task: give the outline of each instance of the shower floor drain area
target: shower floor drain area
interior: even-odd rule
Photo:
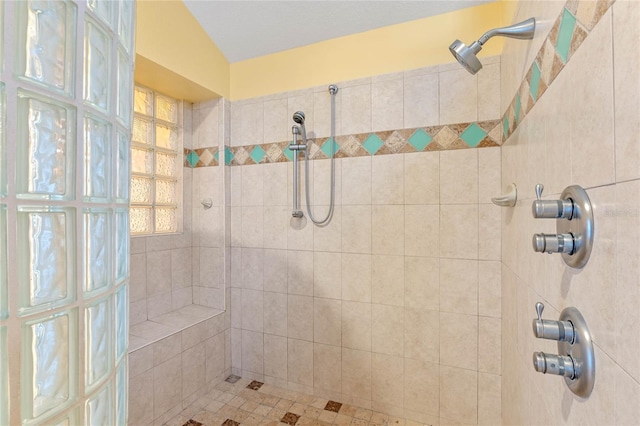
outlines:
[[[422,426],[423,424],[358,407],[281,388],[254,380],[246,379],[232,375],[219,385],[211,392],[198,400],[179,415],[167,422],[166,426],[237,426],[241,425],[254,426],[309,426],[313,425],[324,426],[332,425],[341,426]]]

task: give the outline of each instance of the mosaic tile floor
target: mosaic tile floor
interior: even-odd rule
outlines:
[[[336,425],[341,426],[422,426],[422,424],[407,420],[393,417],[377,412],[269,385],[232,375],[207,395],[201,398],[179,415],[167,422],[166,426],[236,426],[240,425],[257,426],[309,426],[313,425],[324,426]]]

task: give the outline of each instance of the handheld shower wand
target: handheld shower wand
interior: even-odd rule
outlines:
[[[519,39],[532,39],[535,32],[535,18],[530,18],[526,20],[506,27],[489,30],[479,39],[467,46],[459,40],[456,40],[450,45],[449,50],[460,64],[471,74],[476,74],[482,68],[482,64],[477,57],[477,53],[479,53],[485,43],[491,38],[495,36],[501,36]]]

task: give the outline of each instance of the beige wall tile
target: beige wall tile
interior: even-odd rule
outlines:
[[[404,333],[404,357],[414,359],[426,362],[438,363],[440,356],[440,318],[437,311],[427,311],[409,308],[405,308]]]
[[[404,165],[403,156],[397,155],[384,155],[382,156],[374,156],[371,158],[372,166],[372,204],[404,204]]]
[[[477,204],[478,200],[478,150],[474,149],[464,149],[462,150],[441,151],[440,156],[440,202],[443,204]]]
[[[206,382],[210,383],[210,382],[214,381],[224,373],[225,369],[225,333],[223,332],[205,341],[205,354],[206,358],[205,362],[206,370]]]
[[[313,247],[315,251],[330,251],[337,252],[341,251],[342,245],[342,207],[339,205],[334,205],[334,209],[332,217],[330,221],[327,225],[321,227],[319,226],[314,228],[314,236]],[[328,213],[328,206],[323,206],[314,211],[318,212],[320,216],[317,220],[324,219]],[[315,218],[317,213],[314,213]]]
[[[413,153],[404,155],[404,183],[405,187],[404,191],[406,204],[439,204],[439,182],[440,176],[439,172],[440,152],[424,152],[422,153]]]
[[[372,243],[372,254],[400,255],[404,254],[404,205],[374,205],[372,208],[372,233],[371,237]]]
[[[288,232],[291,209],[285,206],[265,206],[263,211],[264,229],[264,248],[282,249],[286,249],[288,241]]]
[[[364,351],[371,351],[372,315],[372,305],[369,303],[364,303],[344,301],[342,303],[342,347],[347,348],[358,349]]]
[[[501,266],[500,262],[494,261],[486,262],[482,261],[478,263],[478,283],[479,287],[478,294],[478,311],[479,315],[497,318],[501,317]]]
[[[342,208],[342,251],[352,253],[371,253],[372,210],[371,206],[348,206],[344,205]]]
[[[342,202],[344,205],[365,204],[370,204],[372,201],[372,157],[356,157],[354,158],[345,158],[341,160],[342,194]]]
[[[314,344],[311,342],[289,338],[288,341],[288,381],[291,382],[308,386],[313,386],[313,381],[314,371],[313,367],[314,355]]]
[[[332,187],[331,182],[332,175],[331,168],[331,160],[327,159],[314,161],[312,181],[313,185],[313,206],[327,206],[330,204]],[[333,174],[334,178],[334,202],[338,205],[342,204],[342,159],[334,159],[334,170]],[[314,217],[317,219],[327,216],[324,208],[321,213],[315,213],[319,208],[314,209]]]
[[[488,426],[502,423],[501,414],[501,377],[498,375],[483,373],[478,373],[478,424]]]
[[[247,289],[262,290],[264,287],[263,281],[264,273],[264,249],[259,249],[246,248],[242,250],[242,283],[243,288]]]
[[[314,357],[313,361],[314,369],[314,388],[317,388],[333,392],[341,393],[342,389],[341,366],[341,347],[314,343]]]
[[[337,346],[341,346],[341,325],[342,327],[341,310],[342,302],[339,300],[326,299],[315,297],[313,310],[314,314],[314,342],[319,343]]]
[[[475,424],[477,421],[478,372],[452,367],[440,366],[440,417],[468,424]]]
[[[371,400],[371,361],[372,353],[368,352],[344,348],[342,350],[342,390],[343,394],[354,397],[366,400]]]
[[[278,379],[287,380],[288,360],[288,342],[286,337],[264,334],[264,374]]]
[[[637,77],[640,73],[640,53],[636,48],[640,40],[640,31],[635,23],[640,20],[640,10],[633,1],[621,1],[613,5],[613,50],[615,118],[616,181],[621,182],[627,180],[640,178],[640,147],[637,142],[637,136],[640,132],[640,99],[637,95],[640,91],[640,82]]]
[[[171,290],[171,251],[161,251],[159,252],[151,252],[147,253],[146,271],[147,283],[147,296],[154,296]]]
[[[206,371],[205,360],[205,343],[201,343],[191,348],[186,350],[182,354],[182,400],[186,399],[205,385],[205,375]]]
[[[438,255],[439,239],[439,205],[404,205],[405,215],[405,255],[410,256],[425,256],[434,257]]]
[[[277,99],[277,100],[264,101],[264,135],[263,142],[265,143],[286,141],[288,137],[288,125],[292,120],[290,115],[288,115],[288,104],[287,99]]]
[[[372,131],[379,131],[399,129],[403,127],[403,78],[400,73],[399,79],[393,79],[373,82],[371,88],[372,122]]]
[[[399,407],[403,407],[404,401],[403,395],[404,387],[404,358],[374,353],[371,358],[372,374],[372,401],[388,405]]]
[[[162,363],[153,368],[153,417],[157,418],[172,408],[177,405],[181,405],[182,395],[182,378],[181,355],[179,354]]]
[[[261,332],[263,331],[263,291],[242,289],[242,329]]]
[[[439,305],[441,311],[455,313],[459,313],[471,315],[477,315],[478,311],[478,262],[471,260],[449,259],[440,259],[440,300]]]
[[[639,283],[640,267],[638,260],[640,256],[640,229],[637,225],[640,205],[640,182],[634,181],[616,185],[616,204],[620,212],[629,212],[621,215],[617,218],[617,233],[619,237],[616,242],[616,267],[615,302],[616,309],[615,326],[617,363],[627,371],[636,381],[640,379],[640,359],[637,355],[640,350],[640,336],[636,333],[629,334],[627,330],[640,328],[640,313],[637,308],[640,298],[640,287]]]
[[[131,376],[128,383],[129,413],[129,422],[132,424],[150,424],[154,419],[154,380],[153,369],[135,377]]]
[[[245,104],[233,104],[231,111],[231,146],[241,146],[245,145],[258,144],[263,142],[264,128],[264,102],[256,102]]]
[[[287,292],[287,250],[267,250],[264,251],[264,290],[285,293]]]
[[[501,114],[500,105],[500,62],[491,64],[483,63],[482,71],[477,74],[477,81],[478,87],[477,91],[478,99],[477,109],[479,121],[499,119]]]
[[[399,306],[404,306],[404,281],[405,279],[404,256],[372,255],[372,302],[375,303]]]
[[[445,365],[476,370],[478,363],[478,317],[476,316],[440,312],[440,361],[441,365]]]
[[[488,372],[494,374],[501,374],[501,320],[497,318],[478,317],[478,371]]]
[[[288,257],[287,275],[288,285],[288,293],[293,294],[297,294],[309,296],[313,296],[313,253],[305,251],[296,251],[288,250]]]
[[[405,293],[404,291],[405,306],[416,309],[439,310],[439,279],[439,260],[436,258],[430,258],[408,257],[405,257]]]
[[[270,334],[281,336],[287,336],[288,319],[287,294],[268,292],[264,292],[264,332]]]
[[[371,272],[372,268],[371,261],[371,255],[365,254],[360,254],[342,253],[341,259],[342,259],[341,271],[342,279],[342,299],[347,300],[371,303],[371,286],[372,281]]]
[[[316,251],[314,254],[314,296],[333,299],[341,299],[342,295],[341,276],[341,253],[320,252]]]
[[[251,166],[241,167],[242,199],[242,206],[262,206],[264,203],[264,166],[260,165],[253,165]]]
[[[260,332],[255,332],[246,330],[242,330],[242,368],[250,372],[262,374],[264,370],[264,334]]]
[[[263,239],[264,234],[263,221],[264,221],[263,214],[263,206],[248,206],[242,207],[241,236],[241,241],[242,247],[252,247],[259,248],[263,247],[264,240]],[[233,228],[232,230],[232,236],[233,234]]]
[[[405,74],[404,85],[405,92],[404,99],[404,128],[410,128],[431,126],[440,124],[439,93],[439,73],[428,73],[426,74],[409,76]]]
[[[405,409],[420,413],[429,414],[436,417],[439,417],[440,371],[440,366],[436,363],[423,362],[405,358],[404,363],[404,403]]]
[[[147,267],[146,262],[146,254],[142,253],[143,254],[133,254],[130,258],[130,276],[129,297],[131,302],[142,300],[146,298],[146,271]]]
[[[302,340],[313,341],[313,316],[309,314],[313,311],[313,297],[290,295],[288,297],[288,337]]]
[[[571,172],[573,181],[587,187],[602,185],[615,181],[615,157],[613,113],[613,61],[611,25],[611,12],[608,12],[574,55],[568,65],[559,76],[555,84],[567,84],[575,93],[579,92],[582,96],[572,96],[570,109],[566,112],[572,114],[568,119],[573,123],[580,123],[572,126],[571,143]],[[592,162],[594,158],[598,158],[598,167],[594,168]],[[597,143],[583,143],[587,140],[597,141]]]
[[[372,128],[371,115],[371,84],[364,84],[359,86],[347,87],[341,88],[341,110],[338,110],[341,116],[341,130],[343,134],[351,134],[371,132]]]
[[[289,174],[289,168],[287,163],[271,163],[258,166],[263,169],[264,178],[263,183],[263,202],[265,206],[284,206],[288,205],[288,188],[287,183]],[[242,167],[231,167],[232,171],[236,169],[242,169]],[[232,197],[233,195],[233,188],[232,191]]]
[[[378,304],[372,304],[372,351],[381,354],[400,356],[404,356],[404,308]]]
[[[640,385],[621,368],[617,368],[615,380],[616,387],[615,394],[615,422],[620,425],[629,424],[634,424],[640,416],[640,407],[637,403],[640,398]]]
[[[480,204],[478,207],[479,211],[478,224],[478,257],[482,260],[500,260],[501,256],[501,218],[500,207],[492,204]]]
[[[329,137],[331,134],[331,97],[327,90],[324,89],[320,92],[315,92],[313,95],[313,112],[314,124],[313,129],[316,137]],[[342,125],[341,112],[343,107],[342,104],[342,92],[340,89],[335,97],[335,134],[338,135],[345,134],[342,130]]]
[[[454,258],[477,259],[478,255],[478,224],[476,219],[478,214],[478,205],[441,205],[440,210],[440,257]]]
[[[477,111],[477,102],[478,96],[477,77],[470,74],[464,69],[458,69],[439,73],[440,101],[440,124],[447,124],[469,122],[476,121],[478,116]]]

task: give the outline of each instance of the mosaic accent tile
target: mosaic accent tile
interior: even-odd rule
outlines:
[[[474,123],[473,123],[460,135],[461,139],[465,141],[472,148],[477,146],[486,136],[486,132]]]
[[[324,409],[324,410],[331,411],[337,413],[339,412],[342,405],[341,403],[333,401],[329,400],[331,401],[328,401]]]
[[[612,5],[615,0],[570,0],[565,5],[561,13],[556,20],[547,38],[542,45],[513,99],[502,116],[502,140],[499,144],[507,140],[553,82],[595,26]]]
[[[185,426],[203,426],[203,423],[201,423],[195,420],[191,419],[182,425]]]
[[[335,141],[333,138],[329,138],[323,142],[321,150],[327,158],[331,158],[331,153],[333,147],[333,154],[335,157],[335,154],[339,151],[340,147]]]
[[[255,147],[251,152],[250,156],[255,163],[257,164],[261,162],[265,156],[266,154],[264,150],[259,146],[255,146]]]
[[[285,423],[291,426],[293,426],[297,423],[300,418],[300,416],[296,414],[289,412],[288,412],[282,417],[281,422]],[[229,426],[233,426],[235,425],[231,425]]]
[[[230,384],[236,383],[239,379],[240,381],[241,377],[236,375],[233,375],[233,374],[229,376],[225,379],[225,382],[232,383]]]
[[[378,150],[382,147],[384,143],[382,141],[378,136],[372,133],[363,143],[362,145],[367,152],[372,155],[375,155]]]
[[[422,129],[417,129],[409,139],[409,143],[418,151],[423,151],[426,146],[434,139]]]
[[[253,380],[255,381],[253,381],[247,385],[247,388],[253,390],[257,391],[258,390],[262,387],[264,383],[257,381]]]
[[[238,422],[230,419],[226,419],[222,424],[222,426],[238,426],[241,424]]]

